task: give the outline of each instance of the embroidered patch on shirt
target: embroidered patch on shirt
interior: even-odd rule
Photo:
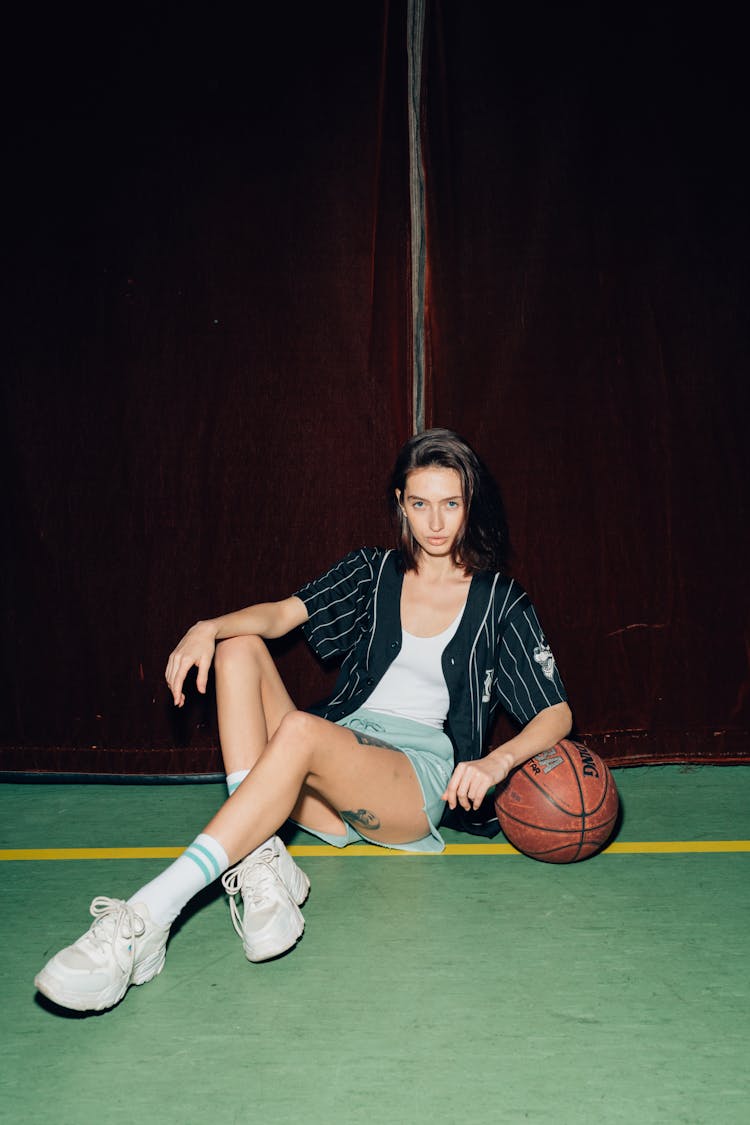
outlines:
[[[494,671],[490,669],[485,672],[485,675],[482,698],[482,703],[488,703],[490,700]]]
[[[555,661],[549,646],[543,637],[541,643],[534,648],[533,656],[536,663],[540,665],[543,673],[548,680],[553,680],[555,668]]]

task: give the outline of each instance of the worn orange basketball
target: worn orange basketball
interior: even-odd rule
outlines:
[[[619,808],[619,796],[609,769],[599,756],[580,743],[566,739],[515,769],[495,793],[495,805],[500,826],[507,839],[520,851],[538,860],[555,863],[568,863],[585,859],[603,847],[614,830]]]

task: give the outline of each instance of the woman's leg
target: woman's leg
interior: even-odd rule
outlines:
[[[251,771],[285,716],[297,710],[261,637],[243,636],[221,641],[217,646],[214,664],[220,744],[226,773],[230,775],[244,771]],[[329,804],[303,787],[293,811],[293,818],[299,822],[321,831],[334,834],[340,833],[341,825],[339,817]]]
[[[403,843],[422,838],[429,830],[420,786],[409,760],[398,751],[373,738],[294,709],[285,714],[244,784],[228,799],[204,831],[221,843],[232,864],[265,839],[292,813],[303,822],[310,823],[305,814],[297,817],[302,789],[330,810],[337,810],[335,832],[340,832],[340,818],[356,824],[366,835],[383,843]]]
[[[221,742],[230,796],[243,784],[286,716],[297,712],[263,640],[253,635],[220,641],[215,654],[216,689]],[[246,957],[253,962],[275,957],[292,947],[303,933],[304,919],[299,908],[309,895],[309,878],[296,864],[277,835],[265,835],[237,868],[227,874],[223,883],[230,896],[232,920],[243,941]],[[152,921],[160,927],[169,927],[189,898],[209,881],[226,870],[229,860],[220,844],[202,833],[176,862],[132,895],[129,902],[146,908]],[[294,812],[308,827],[330,833],[341,833],[341,818],[325,801],[302,788]],[[240,900],[245,908],[241,914],[237,908]],[[281,822],[276,822],[270,832],[275,832]]]
[[[214,662],[219,735],[226,774],[252,768],[285,714],[296,709],[262,639],[255,636],[243,636],[222,641],[217,644]]]
[[[202,886],[219,877],[226,865],[241,858],[269,837],[295,807],[304,786],[329,809],[338,809],[343,819],[357,825],[364,834],[382,843],[404,843],[423,838],[429,830],[420,785],[407,757],[372,738],[294,709],[284,716],[250,774],[181,858],[148,886],[153,888],[179,864],[206,869]],[[58,1004],[78,1010],[102,1010],[119,1002],[131,984],[144,983],[162,971],[169,925],[154,920],[147,903],[99,898],[91,904],[95,922],[79,940],[53,957],[34,981],[38,989]],[[201,887],[185,892],[179,910]]]

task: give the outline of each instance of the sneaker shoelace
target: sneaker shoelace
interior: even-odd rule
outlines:
[[[242,920],[237,904],[237,895],[241,894],[246,909],[262,906],[272,885],[281,886],[288,895],[288,892],[274,865],[276,854],[272,848],[267,848],[259,854],[243,861],[222,876],[222,883],[230,898],[230,912],[235,930],[239,937],[243,936]]]
[[[143,937],[146,928],[144,920],[136,912],[131,904],[104,896],[97,896],[91,903],[90,912],[94,919],[86,936],[96,946],[103,947],[110,944],[115,957],[122,969],[132,973],[135,955],[135,937]],[[127,958],[124,965],[119,961],[118,954],[118,938],[122,938],[128,943],[126,948]]]

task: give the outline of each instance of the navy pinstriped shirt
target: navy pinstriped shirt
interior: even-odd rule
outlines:
[[[498,574],[480,573],[473,577],[459,628],[443,652],[442,666],[451,699],[445,728],[453,744],[456,763],[483,756],[488,729],[499,705],[523,726],[544,708],[566,700],[564,688],[531,601],[516,581]],[[319,659],[343,661],[333,695],[311,711],[336,722],[363,705],[399,651],[402,641],[400,602],[403,575],[396,551],[365,547],[349,554],[321,577],[303,586],[296,594],[305,604],[309,616],[302,631]],[[469,821],[469,815],[458,809],[458,817],[447,808],[443,823],[482,835],[496,835],[497,821]]]

